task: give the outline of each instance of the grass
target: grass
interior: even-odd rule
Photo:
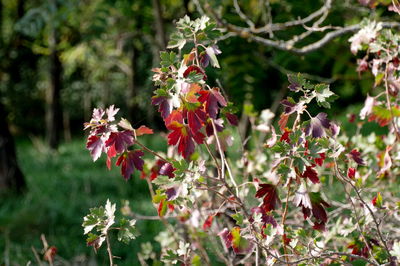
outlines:
[[[82,219],[88,212],[89,208],[102,205],[109,199],[117,204],[117,208],[121,206],[121,200],[130,200],[132,211],[146,215],[157,215],[156,209],[152,205],[146,182],[137,176],[128,181],[124,180],[119,172],[119,168],[115,167],[109,172],[106,167],[104,157],[93,164],[82,138],[71,142],[62,144],[57,153],[48,152],[37,140],[34,146],[31,141],[27,140],[18,141],[17,148],[19,163],[25,175],[28,189],[24,195],[2,198],[0,208],[0,248],[3,252],[0,256],[0,265],[26,265],[30,260],[33,264],[37,264],[31,246],[40,251],[43,247],[39,236],[44,233],[49,244],[57,247],[59,256],[66,261],[73,263],[81,260],[85,266],[90,261],[102,265],[107,264],[106,250],[103,246],[96,255],[92,249],[86,245],[82,227]],[[140,251],[140,243],[153,240],[163,226],[158,222],[137,221],[137,227],[141,235],[128,246],[113,241],[114,255],[121,257],[117,265],[132,265],[137,263],[136,253]],[[151,144],[149,138],[144,140],[145,144],[158,150],[166,148],[162,139],[158,139],[153,136]]]

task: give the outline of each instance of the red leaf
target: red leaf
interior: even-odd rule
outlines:
[[[184,72],[183,75],[185,78],[192,72],[196,72],[198,74],[202,74],[203,76],[203,80],[207,80],[207,77],[203,70],[199,67],[195,65],[193,65],[189,66]]]
[[[289,136],[292,131],[290,129],[286,128],[285,127],[284,132],[281,137],[280,140],[280,142],[285,141],[288,143],[290,143],[290,141]]]
[[[210,90],[203,90],[199,92],[200,96],[198,99],[201,103],[205,103],[205,110],[208,115],[212,118],[216,119],[219,107],[218,104],[221,106],[226,106],[227,104],[226,100],[225,99],[221,94],[219,90],[219,88],[213,88]]]
[[[161,217],[165,216],[167,209],[167,204],[165,203],[165,199],[162,199],[159,204],[157,211],[158,211],[158,215]]]
[[[356,170],[355,168],[348,168],[347,176],[352,179],[353,179],[355,178]]]
[[[194,141],[195,141],[199,144],[203,143],[205,137],[202,133],[198,132],[194,134],[189,130],[187,126],[183,124],[183,118],[181,113],[175,110],[170,115],[165,121],[167,129],[171,130],[168,136],[168,145],[178,145],[178,151],[186,160],[193,154],[195,146]]]
[[[306,178],[308,178],[311,182],[315,184],[320,183],[320,181],[318,177],[318,175],[314,168],[311,168],[314,166],[307,166],[305,171],[302,173],[301,177]]]
[[[215,215],[209,215],[205,221],[203,225],[203,230],[206,231],[211,227],[214,216]]]
[[[205,123],[206,117],[206,113],[202,110],[199,108],[198,108],[194,110],[187,111],[187,117],[188,125],[193,134],[195,134],[202,128],[204,123]]]
[[[137,129],[135,129],[135,132],[136,136],[139,136],[147,134],[153,134],[153,130],[143,125],[141,126]]]
[[[325,153],[319,153],[320,158],[315,158],[314,160],[317,165],[322,166],[323,163],[326,158],[326,157]]]
[[[44,255],[44,260],[46,261],[53,262],[54,260],[54,258],[57,252],[57,248],[53,246],[49,247],[46,251]]]
[[[282,238],[285,245],[289,245],[292,239],[287,237],[286,234],[283,234]]]
[[[314,229],[318,231],[326,231],[325,224],[325,222],[321,222],[323,221],[319,222],[315,222],[313,226],[313,230]]]
[[[130,151],[127,153],[122,154],[118,159],[116,163],[117,167],[121,165],[121,173],[124,177],[126,180],[130,179],[131,175],[136,167],[137,171],[138,170],[142,171],[144,162],[141,158],[144,154],[143,151],[139,150],[134,150],[136,151]]]
[[[113,145],[111,146],[110,146],[107,152],[107,157],[106,164],[109,170],[111,169],[111,158],[115,157],[117,154],[115,148],[115,146]]]
[[[271,184],[260,184],[261,188],[257,191],[255,197],[260,198],[264,197],[262,207],[266,210],[264,211],[268,212],[272,210],[275,210],[280,202],[278,195],[276,186],[275,186]]]

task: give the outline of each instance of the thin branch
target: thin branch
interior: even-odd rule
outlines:
[[[113,261],[113,257],[111,248],[111,244],[110,243],[108,234],[105,235],[106,239],[107,249],[109,260],[109,265],[112,266],[114,265]]]

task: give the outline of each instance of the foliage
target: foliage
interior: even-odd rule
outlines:
[[[109,169],[113,157],[119,156],[116,163],[125,179],[129,179],[135,169],[141,171],[141,176],[146,180],[160,219],[167,229],[156,239],[161,245],[161,253],[156,257],[146,246],[139,256],[146,265],[145,258],[158,262],[190,264],[207,263],[217,260],[228,265],[245,263],[320,264],[364,262],[371,264],[396,263],[397,242],[387,236],[396,232],[395,222],[398,211],[398,192],[385,191],[383,187],[389,185],[399,173],[398,150],[400,146],[398,109],[398,35],[388,31],[382,31],[378,23],[366,22],[363,28],[350,39],[353,53],[365,47],[367,54],[363,71],[369,68],[368,60],[372,60],[372,69],[378,77],[377,88],[384,83],[384,89],[371,100],[369,96],[359,117],[363,119],[368,116],[383,126],[390,127],[387,138],[379,138],[375,134],[365,137],[359,134],[350,137],[321,108],[329,109],[337,97],[326,84],[312,84],[300,74],[288,75],[290,95],[280,102],[283,108],[277,126],[271,124],[272,115],[266,111],[259,117],[250,107],[246,110],[254,129],[249,137],[254,139],[249,145],[237,139],[239,150],[238,160],[230,156],[236,129],[227,124],[237,125],[238,120],[232,113],[232,104],[227,101],[222,88],[209,86],[210,65],[216,68],[221,67],[216,56],[222,52],[215,43],[220,34],[214,23],[204,16],[193,21],[186,16],[177,22],[177,31],[172,34],[168,47],[178,49],[178,53],[161,51],[161,67],[154,69],[153,80],[157,88],[151,102],[157,106],[168,131],[168,145],[176,148],[165,156],[153,151],[138,141],[138,136],[154,132],[145,126],[135,129],[124,118],[117,124],[114,117],[118,110],[111,106],[105,110],[95,108],[91,121],[85,124],[85,129],[90,129],[87,146],[94,160],[98,159],[102,153],[106,154]],[[85,233],[99,225],[101,234],[94,239],[101,239],[114,215],[107,215],[104,208],[92,209],[92,215],[85,218]],[[146,165],[141,158],[146,152],[155,157],[155,163]],[[110,264],[114,263],[110,245],[107,241]],[[386,103],[374,102],[378,97],[386,98]],[[172,218],[177,218],[177,224],[169,223]],[[362,120],[356,126],[364,126]],[[108,209],[114,209],[108,201]],[[205,246],[212,245],[212,251]]]

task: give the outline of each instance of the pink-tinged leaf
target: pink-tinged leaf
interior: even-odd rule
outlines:
[[[214,216],[215,215],[209,215],[203,224],[203,230],[206,231],[211,227]]]
[[[225,113],[225,116],[230,124],[234,126],[238,126],[239,122],[238,117],[234,114],[229,113]]]
[[[375,103],[375,98],[368,95],[365,101],[364,106],[361,110],[360,113],[360,119],[364,120],[364,119],[372,113],[372,110]]]
[[[359,165],[365,165],[365,162],[364,161],[361,157],[361,153],[359,152],[355,149],[354,149],[347,155],[352,159]]]
[[[267,148],[271,148],[272,147],[276,144],[277,140],[277,137],[276,132],[274,126],[271,126],[271,138],[268,139],[265,145]]]
[[[232,235],[230,231],[226,228],[225,228],[220,232],[219,231],[218,236],[220,236],[226,247],[228,250],[231,246],[232,248]]]
[[[110,107],[106,109],[107,119],[110,123],[111,122],[115,120],[115,115],[118,113],[119,109],[120,108],[114,108],[114,105],[111,105]]]
[[[299,110],[300,106],[299,106],[294,102],[288,99],[285,99],[280,102],[284,107],[284,110],[285,114],[289,115]]]
[[[163,164],[160,169],[159,172],[160,175],[168,176],[170,178],[174,178],[175,176],[174,171],[177,169],[173,167],[171,163],[163,163]]]
[[[356,170],[355,168],[350,168],[352,167],[348,168],[347,175],[349,178],[353,179],[355,178]]]
[[[208,115],[212,118],[216,119],[219,108],[219,106],[223,106],[223,107],[227,106],[227,103],[225,99],[220,92],[219,88],[213,88],[210,90],[203,90],[199,92],[200,96],[198,99],[201,103],[205,103],[205,110]]]
[[[167,196],[167,200],[170,201],[174,200],[179,196],[180,188],[178,187],[172,187],[168,188],[165,192],[166,196]]]
[[[127,180],[130,179],[131,176],[135,168],[138,170],[142,171],[144,162],[142,158],[140,158],[144,155],[143,151],[139,150],[134,150],[136,151],[130,151],[127,153],[122,154],[118,159],[116,163],[117,166],[121,166],[121,173],[123,177]]]
[[[357,70],[356,70],[358,73],[360,78],[360,74],[363,72],[364,72],[368,70],[368,61],[364,58],[362,59],[357,59]]]
[[[315,184],[320,183],[320,181],[318,177],[318,174],[312,166],[307,166],[305,171],[302,173],[301,177],[306,178],[308,178],[311,182]]]
[[[309,125],[305,128],[305,133],[307,136],[311,135],[315,138],[319,138],[327,136],[325,131],[326,129],[330,129],[331,125],[330,121],[331,120],[327,119],[327,114],[325,113],[320,113],[315,117],[311,118]]]
[[[261,188],[257,191],[255,197],[260,198],[264,197],[262,206],[265,210],[267,212],[274,210],[279,206],[280,201],[278,196],[277,187],[271,184],[260,184]]]
[[[103,109],[99,108],[95,108],[93,111],[92,118],[93,120],[98,121],[102,119],[105,113],[105,111]]]
[[[171,99],[165,96],[153,96],[151,101],[152,105],[157,105],[159,106],[158,110],[160,113],[163,119],[167,118],[170,114],[172,110],[172,108]]]
[[[100,137],[95,135],[90,135],[86,144],[87,149],[90,151],[91,156],[93,159],[93,161],[95,161],[100,157],[103,150],[104,150],[105,146],[103,139]]]
[[[105,143],[106,147],[110,147],[110,146],[114,145],[115,149],[118,154],[123,152],[127,147],[128,146],[133,144],[134,140],[133,136],[131,131],[125,130],[126,131],[118,132],[112,132],[109,137]]]
[[[384,176],[387,171],[389,171],[392,165],[392,162],[389,151],[390,152],[392,148],[392,146],[387,146],[384,154],[380,164],[381,168],[378,173],[378,176]]]
[[[139,136],[147,134],[152,134],[154,133],[153,130],[143,125],[141,126],[137,129],[135,129],[136,136]]]
[[[254,243],[253,243],[241,236],[239,227],[235,227],[231,229],[232,243],[232,247],[235,253],[238,254],[246,254],[250,252],[254,247]]]

